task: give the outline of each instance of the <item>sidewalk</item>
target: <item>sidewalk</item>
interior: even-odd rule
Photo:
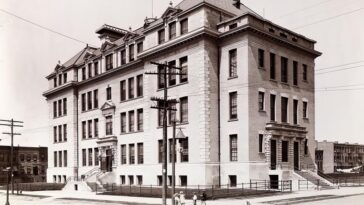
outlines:
[[[330,196],[344,196],[356,194],[364,194],[364,187],[355,187],[351,188],[342,188],[338,189],[317,191],[318,190],[305,191],[301,191],[288,194],[283,194],[271,196],[252,198],[243,198],[221,199],[213,201],[207,201],[207,205],[246,205],[248,200],[252,204],[261,204],[266,203],[272,201],[287,200],[291,199],[300,198],[320,197],[324,198]],[[126,204],[144,204],[157,205],[161,204],[161,198],[134,197],[124,196],[97,195],[91,192],[75,192],[53,191],[39,191],[37,192],[23,192],[23,195],[34,196],[47,196],[53,199],[85,200],[89,201],[112,202],[116,202]],[[187,205],[193,204],[191,200],[187,200]],[[172,204],[171,203],[170,199],[167,199],[168,204]],[[0,193],[4,194],[4,191],[0,191]]]

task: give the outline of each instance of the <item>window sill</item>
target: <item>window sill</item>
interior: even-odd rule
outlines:
[[[291,86],[287,83],[289,82],[282,82],[281,80],[281,84],[285,86],[289,86],[287,87]]]
[[[98,106],[97,108],[89,109],[90,110],[81,111],[81,115],[83,113],[85,113],[93,111],[98,110]]]
[[[261,113],[266,113],[266,110],[257,110]]]
[[[271,77],[270,81],[274,83],[278,83],[279,82],[275,79],[272,79]]]
[[[56,117],[53,117],[53,119],[61,118],[67,116],[67,114],[59,116]]]
[[[181,123],[176,123],[176,126],[187,125],[190,123],[188,122],[179,122]],[[173,125],[172,124],[168,124],[167,127],[172,127]],[[163,126],[159,126],[159,124],[157,128],[160,129],[158,128],[163,128]]]
[[[228,122],[233,122],[238,121],[238,118],[234,119],[229,119]]]
[[[141,133],[145,131],[143,130],[141,130],[139,131],[125,132],[120,133],[120,135],[125,135],[132,134]]]
[[[52,144],[62,144],[67,143],[67,141],[64,141],[60,142],[55,142]]]
[[[310,119],[306,117],[307,118],[302,118],[303,120],[308,121]]]
[[[308,80],[302,80],[302,82],[307,83],[308,83]]]
[[[265,67],[259,66],[258,69],[261,70],[265,71],[266,70]]]
[[[123,103],[136,100],[144,98],[142,97],[144,96],[140,96],[133,98],[128,98],[130,99],[120,101],[120,103]]]
[[[168,90],[170,88],[173,88],[187,84],[188,84],[188,81],[184,82],[181,82],[175,85],[169,86],[167,86]],[[165,89],[163,88],[159,88],[158,87],[157,92],[162,91]]]
[[[300,89],[301,88],[297,85],[292,85],[292,87],[296,89]]]
[[[239,77],[237,76],[230,76],[230,78],[229,76],[227,80],[237,79]]]
[[[262,152],[258,152],[259,155],[264,155],[266,153]]]

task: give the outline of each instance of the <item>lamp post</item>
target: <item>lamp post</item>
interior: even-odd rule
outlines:
[[[9,182],[10,184],[9,177],[11,167],[7,167],[7,168],[2,171],[8,172],[7,173],[7,188],[6,197],[6,201],[5,205],[10,205],[9,200]]]

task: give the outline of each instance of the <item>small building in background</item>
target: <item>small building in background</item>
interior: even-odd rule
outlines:
[[[315,157],[316,163],[318,167],[318,170],[324,173],[335,173],[339,172],[344,173],[348,173],[363,172],[364,156],[364,145],[360,145],[356,143],[354,144],[349,144],[348,142],[344,143],[334,142],[330,142],[326,141],[321,142],[317,142]]]
[[[18,183],[41,182],[46,182],[46,173],[48,161],[47,153],[48,149],[47,147],[26,147],[14,146],[13,153],[14,178],[14,181]],[[11,146],[0,146],[0,184],[5,184],[7,181],[7,177],[6,172],[2,172],[5,168],[10,167],[10,160]]]

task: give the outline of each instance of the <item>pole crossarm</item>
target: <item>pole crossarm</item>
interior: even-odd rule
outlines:
[[[156,109],[164,109],[164,107],[155,106],[151,106],[151,108]],[[167,110],[172,111],[177,111],[177,109],[175,108],[167,108]]]
[[[12,127],[25,127],[22,125],[18,125],[12,124],[14,125],[8,124],[0,124],[0,125]]]
[[[159,66],[162,66],[167,67],[171,69],[182,70],[182,68],[180,67],[178,67],[164,63],[163,65],[163,63],[151,62],[151,64]]]
[[[4,132],[1,134],[14,135],[22,135],[19,133],[12,133]]]
[[[6,120],[0,119],[0,121],[8,122],[19,123],[25,123],[23,121],[19,121],[13,120],[14,121],[8,120]]]

